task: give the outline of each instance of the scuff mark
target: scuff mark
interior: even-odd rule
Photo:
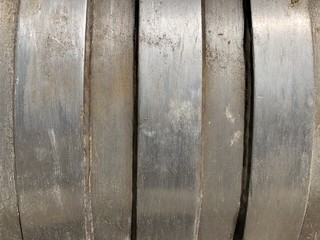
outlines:
[[[53,146],[55,150],[55,152],[57,148],[56,143],[56,138],[55,134],[54,129],[50,128],[52,129],[48,129],[48,133],[52,147]]]
[[[198,135],[200,130],[197,126],[194,125],[195,122],[199,122],[199,113],[198,115],[199,109],[190,101],[182,101],[180,102],[170,101],[170,110],[168,114],[168,117],[172,125],[174,131],[178,132],[179,131],[187,131],[191,134],[196,135]]]
[[[143,134],[149,137],[155,137],[153,136],[157,133],[155,131],[151,131],[144,129],[142,131]]]
[[[48,133],[51,145],[52,145],[53,149],[53,159],[54,159],[53,163],[54,169],[54,173],[58,178],[61,177],[62,173],[61,170],[60,161],[59,152],[57,150],[56,136],[53,128],[49,128],[51,129],[48,129]]]
[[[58,44],[63,45],[65,45],[63,43],[56,38],[52,36],[51,37],[50,35],[51,39],[55,40]]]
[[[235,143],[239,141],[240,138],[242,133],[241,132],[240,130],[239,130],[235,132],[233,136],[233,137],[230,142],[230,146],[231,146]]]
[[[229,104],[226,108],[225,114],[227,119],[233,124],[235,123],[235,119],[232,113],[229,109]]]
[[[63,206],[62,201],[62,197],[61,190],[58,184],[55,184],[53,188],[54,191],[52,192],[55,194],[56,198],[58,201],[59,208],[60,207],[62,208]]]

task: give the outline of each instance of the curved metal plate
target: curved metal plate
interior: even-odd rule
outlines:
[[[243,154],[243,144],[244,122],[245,68],[243,52],[243,38],[244,28],[242,0],[231,1],[219,0],[205,1],[206,54],[204,86],[204,96],[203,129],[204,179],[203,199],[200,224],[199,239],[219,239],[221,240],[230,239],[233,235],[239,210],[239,204],[241,192],[241,185]]]
[[[261,0],[252,0],[253,45],[254,49],[254,110],[252,158],[252,174],[245,233],[245,240],[290,240],[298,238],[304,215],[307,199],[312,148],[313,120],[314,114],[313,91],[314,85],[313,70],[312,40],[309,16],[306,1],[302,0],[298,1],[278,0],[269,1]]]
[[[311,166],[311,170],[310,183],[308,204],[304,221],[300,237],[300,240],[304,240],[308,239],[315,240],[320,240],[320,173],[319,175],[320,169],[320,0],[309,0],[309,7],[311,16],[312,28],[313,32],[314,60],[315,86],[315,103],[316,109],[314,129],[313,154]]]
[[[132,191],[132,164],[133,106],[134,49],[133,35],[134,25],[134,0],[114,0],[110,1],[96,0],[93,3],[92,53],[91,64],[91,104],[90,108],[91,114],[92,139],[91,174],[93,221],[95,239],[130,239],[131,225]]]
[[[13,240],[17,240],[21,239],[21,233],[19,223],[19,219],[16,194],[14,172],[15,168],[14,161],[13,126],[13,96],[14,62],[14,47],[16,27],[16,23],[19,0],[14,0],[10,1],[4,0],[0,0],[0,239]]]
[[[138,150],[137,239],[185,239],[195,239],[198,227],[200,203],[200,174],[201,144],[200,140],[201,130],[202,74],[202,42],[201,19],[201,1],[188,0],[184,1],[176,0],[146,0],[140,1],[139,58],[139,109]]]
[[[25,239],[73,239],[77,240],[85,239],[84,193],[82,136],[83,131],[81,114],[83,101],[83,74],[86,9],[86,0],[71,0],[67,1],[51,0],[21,0],[16,57],[15,125],[15,141],[17,168],[18,191],[23,234]]]

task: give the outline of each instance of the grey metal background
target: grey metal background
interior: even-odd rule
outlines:
[[[134,76],[134,43],[133,39],[134,25],[134,1],[122,0],[112,1],[96,0],[92,6],[93,16],[91,56],[91,71],[90,75],[91,97],[90,109],[91,115],[91,168],[92,210],[94,234],[96,239],[129,239],[131,230],[132,183],[132,171],[133,151],[132,147],[133,131],[133,108],[134,98],[133,94]]]
[[[245,21],[250,13],[244,10],[242,0],[229,1],[217,0],[67,0],[0,0],[0,240],[57,239],[91,240],[108,239],[204,239],[228,240],[242,238],[234,235],[236,223],[244,224],[244,240],[320,239],[319,186],[319,64],[320,2],[316,0],[251,0],[252,14],[253,79],[253,129],[245,133],[245,111],[249,108],[246,96],[250,79],[246,79],[244,41]],[[243,165],[243,152],[250,147],[244,140],[252,132],[252,165],[246,222],[239,214]]]

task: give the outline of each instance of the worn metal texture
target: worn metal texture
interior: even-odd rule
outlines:
[[[310,11],[313,35],[314,64],[315,84],[315,116],[313,142],[313,153],[311,167],[311,171],[308,203],[306,211],[305,217],[300,236],[300,240],[320,240],[320,173],[319,175],[320,169],[320,1],[316,0],[309,0],[309,7]]]
[[[15,95],[15,145],[17,172],[17,186],[21,216],[22,231],[25,239],[73,239],[77,240],[85,239],[84,192],[82,136],[83,131],[82,122],[84,49],[85,35],[86,1],[73,0],[67,1],[49,0],[21,0],[17,37]]]
[[[13,96],[14,62],[14,47],[17,15],[18,9],[18,0],[6,1],[8,0],[1,0],[0,3],[0,239],[13,240],[17,240],[21,239],[21,233],[19,223],[19,219],[16,194],[14,170],[15,168],[14,160],[13,119]]]
[[[204,78],[203,97],[204,101],[203,122],[203,153],[204,157],[203,176],[203,199],[200,222],[199,239],[219,239],[221,240],[232,239],[239,210],[240,201],[243,154],[244,114],[245,102],[244,98],[245,90],[245,68],[243,52],[243,40],[244,28],[242,0],[233,1],[215,0],[209,0],[205,2],[205,24],[206,56],[204,72]]]
[[[201,18],[201,1],[188,0],[184,1],[176,0],[145,0],[140,2],[139,35],[139,57],[138,76],[139,80],[138,153],[137,210],[137,239],[195,239],[199,223],[200,197],[201,127],[202,92],[202,41]]]
[[[133,0],[113,0],[109,1],[95,0],[93,4],[91,59],[91,72],[90,76],[91,98],[90,110],[91,114],[91,189],[93,223],[95,239],[123,239],[130,239],[132,202],[132,171],[133,153],[132,149],[133,129],[133,107],[134,99],[133,95],[134,73],[134,13],[135,9]]]
[[[304,216],[307,200],[312,150],[314,106],[313,91],[314,86],[313,71],[313,57],[311,28],[307,2],[303,0],[298,1],[276,0],[271,1],[257,0],[251,0],[252,11],[254,66],[254,109],[252,159],[252,167],[246,226],[244,239],[249,240],[257,239],[262,240],[287,240],[298,239]]]

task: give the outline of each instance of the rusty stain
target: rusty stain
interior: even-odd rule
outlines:
[[[118,222],[119,223],[116,223],[117,228],[121,231],[123,230],[123,226]]]
[[[162,48],[165,47],[169,47],[173,51],[181,45],[181,40],[179,37],[178,40],[174,40],[173,38],[169,37],[165,34],[160,34],[156,36],[152,35],[140,34],[142,35],[138,38],[140,42],[148,44],[150,46]]]

